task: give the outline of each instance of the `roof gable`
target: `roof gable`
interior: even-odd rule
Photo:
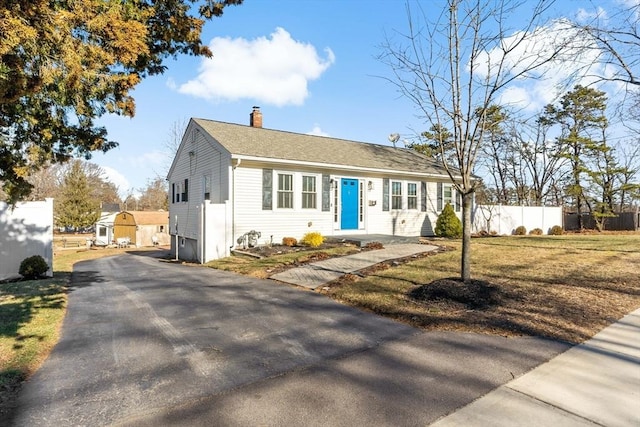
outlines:
[[[394,172],[407,172],[431,175],[447,176],[447,172],[440,163],[413,150],[382,145],[275,130],[203,119],[191,119],[235,157],[251,157],[276,161],[293,161],[317,164],[336,165],[366,169],[383,170]]]

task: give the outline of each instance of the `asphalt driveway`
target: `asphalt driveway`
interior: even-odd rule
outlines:
[[[82,262],[74,268],[68,310],[60,341],[47,361],[22,390],[17,414],[10,424],[18,426],[143,425],[324,425],[427,425],[569,348],[564,344],[536,338],[512,338],[456,333],[424,333],[408,326],[338,304],[319,294],[266,280],[259,280],[219,271],[164,262],[146,252]]]

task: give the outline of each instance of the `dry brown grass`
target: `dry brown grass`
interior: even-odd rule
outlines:
[[[472,275],[477,282],[460,289],[460,282],[441,280],[456,277],[459,270],[459,242],[449,242],[450,251],[404,263],[396,267],[382,265],[364,272],[365,277],[358,280],[339,280],[331,284],[326,294],[339,301],[397,319],[428,330],[453,330],[508,335],[529,335],[542,336],[577,343],[586,340],[608,324],[640,306],[640,233],[621,235],[583,235],[510,237],[475,239],[472,244]],[[477,304],[480,297],[488,299],[486,303]]]

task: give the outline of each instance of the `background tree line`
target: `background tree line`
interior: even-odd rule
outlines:
[[[93,226],[99,220],[104,205],[116,205],[118,210],[168,210],[167,184],[163,178],[157,177],[148,181],[145,186],[136,190],[137,195],[129,194],[123,200],[120,195],[119,188],[107,178],[104,170],[99,166],[93,163],[77,159],[64,163],[48,164],[29,176],[28,181],[32,188],[30,195],[23,200],[28,201],[44,200],[46,198],[54,198],[54,222],[56,227],[76,229],[82,229]],[[0,190],[0,200],[6,199],[6,195]]]

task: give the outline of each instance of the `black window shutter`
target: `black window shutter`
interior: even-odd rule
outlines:
[[[461,212],[462,196],[460,192],[456,190],[455,208],[456,212]]]
[[[383,191],[382,210],[385,211],[389,211],[389,179],[384,177],[383,182]]]
[[[272,210],[273,190],[273,169],[263,169],[262,196],[262,210]]]
[[[443,184],[444,183],[440,182],[437,185],[437,211],[442,211],[443,207]]]
[[[322,174],[322,206],[321,208],[323,212],[330,211],[330,176]]]
[[[421,183],[421,211],[426,213],[427,209],[427,183],[423,181]]]
[[[184,182],[184,190],[182,200],[183,202],[187,202],[188,200],[188,179],[185,179]]]
[[[173,203],[177,202],[175,200],[175,183],[172,183],[172,199],[171,197],[172,203]]]

